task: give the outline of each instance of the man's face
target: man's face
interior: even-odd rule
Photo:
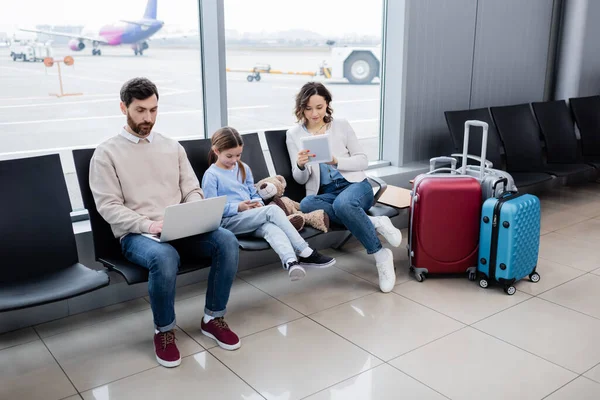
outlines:
[[[155,123],[157,114],[158,102],[156,95],[153,95],[144,100],[134,99],[132,103],[126,108],[124,103],[121,103],[121,110],[127,117],[127,124],[134,133],[142,137],[149,135]]]

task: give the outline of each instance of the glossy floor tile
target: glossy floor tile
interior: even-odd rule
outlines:
[[[436,339],[462,328],[463,324],[425,307],[400,296],[393,293],[376,293],[310,316],[314,320],[343,337],[381,359],[387,361]]]
[[[204,351],[183,359],[179,367],[172,369],[157,367],[112,383],[83,393],[83,399],[88,400],[119,400],[142,399],[225,399],[258,400],[263,398],[210,354]]]
[[[545,299],[569,308],[600,319],[600,276],[593,274],[586,274],[577,278],[540,295],[541,298]]]
[[[470,281],[466,278],[432,278],[427,279],[423,282],[412,281],[396,286],[394,292],[423,305],[466,324],[471,324],[530,298],[528,294],[518,291],[512,296],[505,294],[502,288],[493,286],[483,290],[476,282]]]
[[[600,218],[593,218],[595,219],[590,219],[565,228],[559,229],[557,233],[573,238],[587,241],[591,242],[596,243],[600,240]]]
[[[217,348],[210,350],[214,355],[251,386],[267,399],[300,399],[375,367],[382,362],[370,354],[307,318],[306,318],[246,337],[242,348],[234,352],[230,352]]]
[[[0,335],[0,350],[15,346],[22,344],[28,343],[40,339],[33,328],[29,327],[29,328],[20,329],[15,331],[8,332]]]
[[[291,282],[286,272],[280,266],[268,266],[241,272],[239,276],[261,290],[274,297],[301,313],[308,315],[375,292],[379,290],[378,286],[356,276],[335,267],[331,267],[324,269],[309,269],[305,278],[299,281]]]
[[[562,234],[560,231],[547,234],[541,237],[540,242],[539,256],[543,258],[557,263],[588,272],[600,268],[600,246],[593,242],[585,238],[575,238]]]
[[[600,384],[584,377],[579,377],[546,398],[546,400],[595,400],[600,399]]]
[[[584,376],[597,382],[600,383],[600,361],[599,364],[585,373]]]
[[[16,346],[0,351],[0,399],[59,400],[77,393],[75,389],[41,340],[37,340],[29,343]]]
[[[447,399],[445,397],[426,386],[387,364],[383,364],[371,370],[364,372],[357,376],[349,379],[316,394],[308,397],[307,400],[393,400],[400,399],[437,400]]]
[[[116,319],[101,324],[86,327],[44,339],[48,347],[79,391],[87,390],[143,371],[157,366],[153,342],[154,331],[151,311],[147,310]],[[183,332],[179,331],[176,335],[178,348],[183,357],[203,350],[203,348]]]
[[[541,399],[578,376],[574,373],[532,355],[472,328],[468,327],[460,331],[391,361],[390,364],[430,387],[454,400],[468,400]]]
[[[537,298],[533,298],[508,310],[504,311],[474,325],[473,327],[514,345],[579,374],[583,373],[600,362],[600,343],[597,339],[600,331],[600,320],[579,313]]]
[[[540,294],[585,274],[585,271],[580,270],[556,263],[543,258],[538,258],[538,262],[536,270],[539,274],[541,278],[538,282],[534,283],[527,277],[515,283],[515,286],[518,290],[534,296]]]
[[[303,317],[303,315],[247,283],[238,280],[233,285],[227,308],[226,321],[233,331],[241,338],[251,334],[277,326]],[[205,348],[217,347],[217,343],[201,333],[200,325],[205,303],[205,296],[202,295],[176,302],[177,325]]]

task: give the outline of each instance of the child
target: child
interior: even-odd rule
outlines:
[[[306,274],[304,267],[326,268],[335,264],[335,259],[321,254],[310,248],[308,243],[301,237],[287,218],[283,210],[275,206],[265,206],[255,188],[250,168],[240,160],[243,149],[243,140],[235,128],[225,127],[218,130],[212,137],[212,145],[209,155],[209,161],[211,165],[204,175],[202,181],[202,187],[206,198],[227,195],[227,200],[221,226],[237,235],[250,234],[254,236],[264,238],[279,256],[292,281],[302,279]]]

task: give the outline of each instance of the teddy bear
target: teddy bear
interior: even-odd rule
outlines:
[[[324,232],[328,232],[330,224],[329,218],[324,210],[318,210],[308,213],[302,213],[300,210],[300,204],[285,196],[283,196],[287,183],[284,177],[280,175],[272,177],[268,177],[259,181],[255,186],[260,197],[262,198],[265,205],[275,205],[279,207],[283,210],[290,221],[295,228],[300,231],[307,225]]]

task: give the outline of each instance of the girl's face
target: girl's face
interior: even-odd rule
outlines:
[[[243,146],[239,146],[235,148],[226,149],[220,152],[214,148],[215,153],[218,157],[217,162],[222,167],[229,169],[233,169],[237,163],[241,158],[243,150]]]
[[[319,95],[312,95],[309,99],[304,111],[304,117],[306,118],[308,126],[318,126],[323,124],[323,119],[326,114],[327,104],[325,98]]]

